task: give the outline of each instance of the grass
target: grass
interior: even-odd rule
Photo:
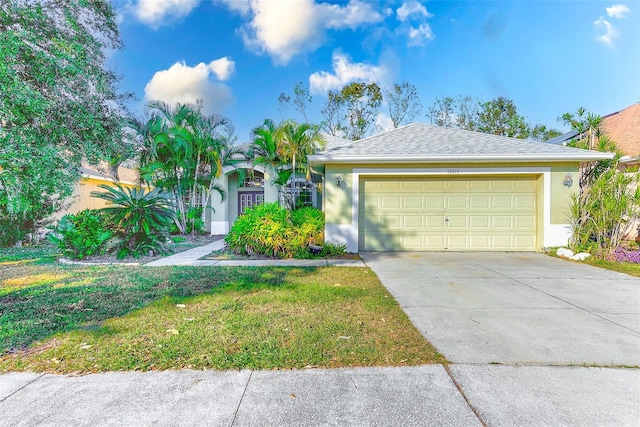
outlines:
[[[177,267],[156,268],[123,266],[62,266],[55,263],[53,255],[44,250],[0,251],[0,355],[0,371],[41,371],[58,373],[169,369],[282,369],[307,367],[392,366],[444,362],[444,358],[422,337],[371,271],[365,268]]]
[[[600,258],[590,257],[584,262],[591,265],[602,268],[619,272],[638,277],[640,277],[640,264],[635,263],[623,262],[612,261]]]

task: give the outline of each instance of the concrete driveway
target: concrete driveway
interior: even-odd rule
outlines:
[[[533,253],[439,253],[361,253],[362,257],[396,299],[420,331],[453,363],[485,363],[559,365],[640,366],[640,279],[614,272]]]

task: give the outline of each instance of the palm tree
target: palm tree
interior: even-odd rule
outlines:
[[[182,234],[188,230],[188,217],[191,217],[192,232],[194,228],[197,210],[204,217],[204,208],[208,202],[211,190],[219,192],[224,199],[226,195],[223,188],[213,182],[220,175],[225,162],[231,161],[233,128],[228,119],[218,115],[204,116],[201,111],[203,104],[178,104],[174,107],[161,101],[152,101],[147,104],[149,118],[145,121],[132,122],[130,126],[137,132],[142,148],[140,156],[140,173],[142,181],[173,193],[175,200],[177,215],[176,225]]]
[[[292,161],[291,200],[295,207],[295,201],[294,190],[296,174],[296,166],[302,166],[305,173],[309,173],[307,161],[307,156],[316,152],[325,146],[325,140],[318,131],[317,127],[308,123],[299,124],[290,120],[282,124],[280,128],[282,135],[282,140],[281,151],[284,158]]]

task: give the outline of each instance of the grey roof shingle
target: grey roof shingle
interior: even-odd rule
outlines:
[[[362,162],[383,161],[387,162],[428,161],[472,161],[545,160],[575,160],[586,161],[610,158],[609,154],[550,144],[529,141],[513,138],[464,130],[447,128],[419,123],[415,123],[356,141],[328,145],[325,150],[309,158],[311,162],[319,163],[336,162]]]

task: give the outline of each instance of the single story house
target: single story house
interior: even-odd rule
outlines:
[[[323,209],[325,213],[325,235],[327,241],[346,245],[348,251],[539,251],[544,247],[566,245],[571,233],[567,218],[567,208],[572,194],[578,191],[580,163],[612,158],[613,153],[605,153],[417,123],[413,124],[356,141],[334,142],[325,150],[309,157],[310,166],[324,175]]]

